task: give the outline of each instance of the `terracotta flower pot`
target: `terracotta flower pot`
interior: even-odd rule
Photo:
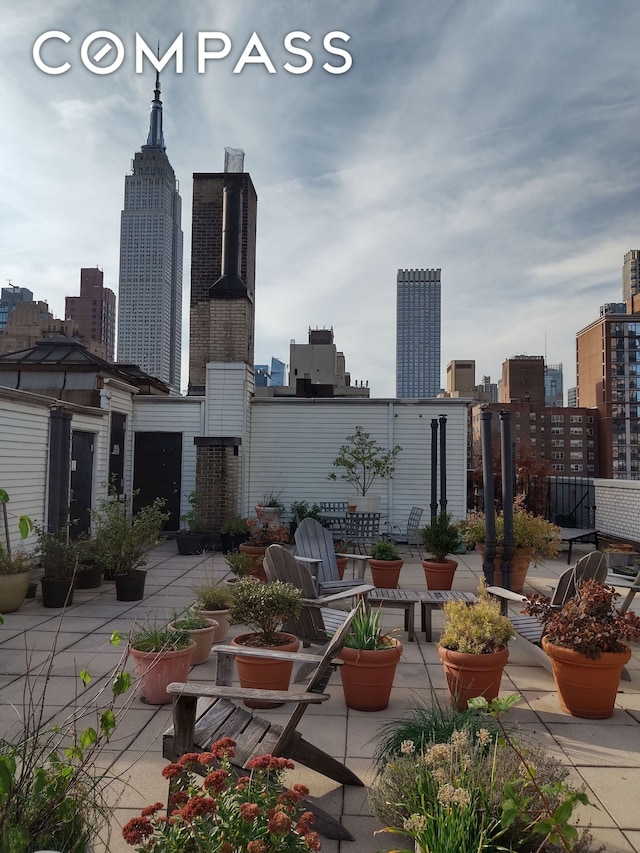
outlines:
[[[422,560],[422,566],[424,570],[427,587],[430,590],[451,590],[455,573],[458,563],[454,560],[437,561],[427,560]]]
[[[378,560],[370,559],[368,562],[370,567],[373,581],[376,588],[380,588],[393,589],[397,588],[401,569],[403,564],[403,560]]]
[[[205,618],[210,619],[216,622],[218,626],[215,633],[213,641],[215,644],[224,641],[227,636],[231,622],[229,609],[225,609],[223,610],[198,610]]]
[[[516,548],[512,562],[512,568],[510,580],[510,589],[514,592],[522,593],[526,577],[531,561],[535,554],[535,548]],[[497,546],[496,550],[494,580],[493,586],[504,586],[501,573],[500,567],[502,559],[502,546]],[[482,555],[484,560],[485,547],[484,543],[477,543],[476,548]]]
[[[490,654],[465,654],[438,646],[438,650],[443,666],[453,704],[460,710],[465,710],[469,699],[483,695],[489,702],[498,696],[503,671],[508,659],[508,647]]]
[[[557,646],[544,636],[542,643],[545,653],[550,657],[560,705],[565,712],[573,716],[590,719],[604,719],[612,716],[623,667],[631,657],[630,648],[618,653],[606,652],[596,659],[592,659],[578,652]]]
[[[212,619],[208,619],[210,624],[207,627],[195,629],[185,629],[195,644],[192,654],[191,665],[199,665],[207,662],[210,654],[218,626],[218,622]],[[171,630],[178,630],[173,621],[168,625]]]
[[[174,698],[166,692],[166,687],[173,682],[184,682],[188,680],[192,654],[195,645],[193,641],[190,646],[184,649],[159,652],[141,652],[131,647],[130,653],[134,661],[134,670],[137,681],[137,695],[141,700],[150,704],[169,704]]]
[[[340,651],[339,657],[344,663],[339,669],[342,682],[346,706],[355,710],[370,711],[383,710],[388,706],[396,670],[403,648],[400,641],[394,639],[392,648],[373,650],[364,650],[345,647]]]
[[[288,690],[293,666],[293,661],[272,660],[256,657],[243,657],[239,654],[235,658],[240,683],[242,687],[256,689],[281,690]],[[297,652],[301,642],[293,635],[282,632],[278,635],[285,641],[281,644],[262,648],[280,651]],[[248,707],[255,708],[272,708],[282,706],[282,702],[266,702],[251,700],[245,700],[244,704]],[[243,634],[233,639],[230,645],[239,646],[252,646],[251,638],[256,635],[250,634]]]
[[[346,568],[348,561],[349,557],[337,557],[336,555],[336,560],[338,572],[340,579],[343,579]]]
[[[10,575],[0,575],[0,613],[7,613],[17,611],[23,602],[27,594],[32,574],[33,572],[29,571]]]
[[[267,581],[267,577],[263,565],[263,561],[267,546],[256,546],[245,543],[239,545],[239,551],[250,556],[252,561],[252,566],[251,575],[266,583]]]

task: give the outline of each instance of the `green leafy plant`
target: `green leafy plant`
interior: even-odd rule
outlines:
[[[37,538],[36,554],[44,568],[46,577],[60,580],[73,578],[78,569],[80,558],[78,542],[70,538],[68,527],[55,532],[50,532],[36,525],[35,530]]]
[[[33,567],[33,558],[22,547],[17,552],[12,551],[9,524],[9,513],[6,507],[10,500],[7,490],[0,488],[0,509],[4,531],[5,545],[0,540],[0,575],[18,574],[30,571]],[[34,526],[31,517],[21,514],[18,518],[18,530],[22,542],[28,537]]]
[[[172,630],[187,631],[199,630],[211,627],[211,620],[204,616],[198,611],[193,611],[181,616],[176,615],[171,619],[170,626]]]
[[[294,521],[299,523],[305,518],[312,518],[319,521],[320,511],[320,506],[316,503],[310,504],[307,500],[302,500],[291,503],[291,513]]]
[[[392,542],[386,541],[381,541],[374,544],[371,550],[371,558],[375,560],[386,561],[396,561],[401,559],[400,554],[396,546]]]
[[[247,536],[249,533],[249,526],[246,519],[239,517],[234,517],[224,521],[220,528],[220,533],[225,535],[236,536]]]
[[[254,631],[250,644],[256,646],[272,646],[278,644],[278,634],[283,623],[289,619],[296,619],[300,614],[302,606],[302,592],[292,584],[279,581],[268,583],[262,583],[252,578],[240,578],[234,586],[234,595],[230,610],[231,620],[246,625]]]
[[[236,743],[229,737],[213,743],[210,752],[184,754],[179,760],[164,767],[162,773],[172,784],[171,802],[172,814],[169,821],[160,814],[165,804],[159,802],[144,809],[140,817],[132,818],[122,829],[124,840],[142,853],[232,853],[237,850],[252,853],[267,853],[272,850],[281,853],[303,853],[320,850],[321,844],[317,834],[311,830],[314,814],[302,810],[300,803],[309,792],[305,785],[296,784],[286,792],[283,786],[284,771],[295,769],[290,759],[268,755],[254,757],[246,765],[247,773],[238,780],[231,763]],[[202,785],[198,779],[202,773],[206,774]]]
[[[339,477],[350,484],[356,487],[359,495],[365,496],[376,478],[387,479],[392,477],[395,467],[395,460],[402,449],[398,444],[388,450],[381,447],[361,425],[357,425],[353,434],[345,436],[348,444],[343,444],[339,449],[338,455],[333,462],[334,467],[341,469],[340,476],[333,472],[328,475],[329,479],[336,481]]]
[[[159,653],[165,651],[175,651],[189,647],[193,643],[186,630],[171,630],[168,625],[160,626],[155,622],[144,624],[140,626],[134,625],[130,633],[129,640],[130,646],[140,652],[152,652]]]
[[[527,512],[517,502],[514,503],[513,524],[515,547],[520,548],[532,548],[536,559],[551,558],[558,555],[561,547],[560,528],[540,516]],[[486,521],[484,513],[474,512],[469,515],[458,524],[467,547],[472,547],[479,543],[484,543],[486,538]],[[496,530],[496,541],[498,545],[504,545],[504,513],[497,513],[495,518]]]
[[[640,641],[640,618],[631,611],[621,613],[615,609],[614,599],[617,595],[615,588],[590,578],[576,590],[576,595],[564,604],[560,609],[552,607],[550,599],[536,594],[529,596],[523,607],[522,613],[535,616],[543,622],[545,636],[555,645],[575,651],[593,659],[599,658],[603,652],[621,652],[627,648],[625,641]]]
[[[444,627],[438,644],[445,648],[467,654],[489,654],[505,647],[515,634],[511,620],[501,614],[499,601],[489,596],[485,584],[481,581],[478,590],[477,600],[471,604],[461,601],[449,601],[444,606]]]
[[[186,524],[186,531],[180,531],[194,534],[199,533],[206,533],[208,529],[206,522],[198,508],[198,498],[196,492],[191,492],[188,498],[191,509],[180,516],[180,521]]]
[[[165,501],[159,498],[135,512],[132,511],[132,496],[123,502],[118,501],[113,494],[110,498],[102,498],[91,514],[96,530],[96,549],[102,564],[114,574],[131,574],[143,566],[149,553],[159,543],[161,528],[170,515],[164,511]]]
[[[111,808],[105,796],[112,779],[110,775],[98,769],[97,758],[108,742],[129,705],[120,699],[129,689],[132,677],[124,669],[126,654],[122,656],[110,678],[110,691],[106,702],[101,703],[100,698],[107,689],[83,701],[82,692],[92,681],[90,673],[84,668],[79,675],[81,686],[76,697],[74,710],[61,725],[47,729],[43,724],[47,701],[47,688],[52,671],[57,636],[44,667],[34,679],[27,673],[21,733],[20,737],[0,740],[0,850],[12,853],[27,853],[45,848],[73,853],[86,853],[92,841],[102,839],[109,850]],[[119,645],[120,637],[115,631],[109,643]],[[91,719],[91,725],[79,728],[85,719]],[[45,689],[39,690],[40,680]]]
[[[421,531],[422,541],[426,549],[432,556],[434,562],[445,562],[448,554],[454,553],[461,543],[460,529],[459,524],[452,522],[450,513],[442,512],[433,519],[430,524]]]
[[[380,623],[382,608],[376,610],[360,607],[352,621],[349,633],[345,636],[344,645],[349,648],[364,650],[373,650],[389,648],[394,645],[393,639],[388,635],[383,633]]]
[[[233,587],[218,583],[213,578],[191,588],[196,597],[195,607],[199,609],[207,611],[218,610],[228,610],[233,597]]]
[[[225,560],[232,574],[233,574],[238,578],[248,577],[251,573],[253,566],[253,562],[251,556],[245,553],[237,551],[226,553]]]

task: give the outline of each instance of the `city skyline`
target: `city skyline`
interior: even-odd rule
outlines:
[[[184,71],[179,74],[170,62],[161,74],[167,150],[184,202],[183,305],[188,305],[192,173],[221,171],[226,146],[241,148],[258,195],[255,362],[286,359],[290,338],[303,339],[308,327],[333,327],[354,381],[368,378],[373,396],[395,395],[395,275],[398,268],[442,268],[442,387],[448,360],[474,358],[478,374],[497,380],[503,360],[517,354],[542,355],[564,366],[566,387],[575,385],[575,333],[597,318],[600,304],[621,300],[623,255],[640,246],[640,158],[634,140],[640,112],[637,90],[640,66],[633,35],[640,11],[632,1],[606,6],[593,0],[559,5],[548,0],[495,0],[486,4],[403,0],[398,8],[382,2],[303,4],[201,3],[197,5],[90,3],[7,0],[0,34],[7,128],[3,163],[4,209],[0,212],[2,276],[48,302],[53,313],[63,317],[65,296],[74,292],[78,268],[100,266],[107,287],[117,289],[122,186],[133,154],[144,140],[155,72],[147,60],[142,75],[134,70],[135,32],[165,52],[181,32],[184,36]],[[98,76],[81,66],[80,47],[86,35],[104,29],[120,36],[126,48],[125,62],[114,74]],[[198,32],[227,33],[232,45],[228,59],[210,61],[205,74],[196,73]],[[37,69],[30,54],[36,38],[50,29],[69,33],[71,41],[51,43],[43,54],[53,64],[70,61],[72,70],[54,77]],[[340,63],[323,48],[323,37],[334,30],[348,34],[353,66],[344,74],[327,74],[321,63]],[[307,31],[314,65],[306,74],[290,74],[283,65],[299,61],[282,47],[286,34]],[[258,33],[277,73],[256,62],[232,73],[253,31]],[[189,337],[183,326],[183,389]]]

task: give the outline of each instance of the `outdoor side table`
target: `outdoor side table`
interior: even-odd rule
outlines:
[[[412,643],[415,639],[415,605],[418,600],[418,593],[413,590],[376,588],[369,593],[368,602],[371,607],[380,606],[404,610],[404,628],[408,634],[408,640]]]
[[[470,592],[443,590],[426,590],[418,593],[421,609],[421,619],[422,629],[425,633],[425,639],[428,643],[432,641],[432,610],[442,608],[448,601],[463,601],[470,604],[476,601],[476,595]]]

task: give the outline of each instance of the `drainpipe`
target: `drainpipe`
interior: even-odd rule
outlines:
[[[394,502],[393,476],[388,479],[388,492],[387,496],[388,504],[388,530],[390,534],[393,528]],[[393,403],[389,403],[388,408],[388,448],[392,448],[395,446],[394,433],[394,408]]]
[[[50,410],[50,431],[48,477],[48,499],[47,530],[51,533],[56,533],[66,527],[69,521],[71,457],[71,426],[72,414],[60,408]]]
[[[431,511],[431,522],[433,523],[437,516],[437,470],[438,448],[438,420],[434,417],[431,421],[431,503],[430,507]]]
[[[440,509],[441,513],[446,513],[447,505],[446,460],[446,427],[447,415],[439,415],[440,435]]]
[[[483,482],[485,522],[486,531],[485,538],[485,551],[483,565],[483,571],[486,583],[489,587],[494,584],[496,538],[494,492],[492,455],[491,428],[492,412],[484,409],[481,413],[481,432],[482,454]]]
[[[501,432],[502,476],[504,531],[504,542],[501,568],[503,587],[511,590],[512,563],[515,546],[513,522],[513,457],[511,439],[511,413],[507,411],[499,412]]]

